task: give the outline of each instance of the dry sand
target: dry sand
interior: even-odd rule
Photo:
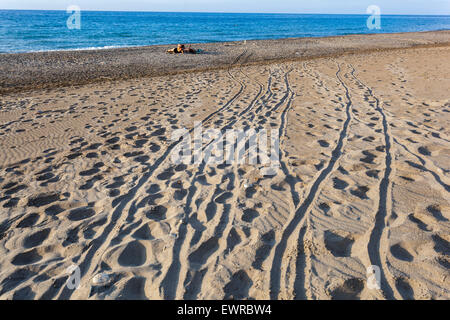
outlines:
[[[0,105],[0,299],[394,299],[450,299],[450,197],[450,133],[450,46],[379,51],[198,72],[177,76],[171,75],[2,94]],[[280,130],[281,138],[281,168],[275,177],[262,177],[256,165],[185,166],[172,164],[169,151],[176,145],[169,138],[176,128],[193,128],[195,121],[202,121],[205,128],[263,128]],[[75,291],[66,287],[67,268],[74,263],[81,268],[81,287]],[[367,267],[377,264],[381,271],[381,290],[368,288]],[[111,280],[106,286],[93,286],[92,279],[104,271]]]

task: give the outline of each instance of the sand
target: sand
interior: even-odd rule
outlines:
[[[10,76],[1,72],[4,91],[0,101],[0,299],[450,299],[450,176],[450,98],[450,45],[435,45],[337,54],[329,57],[306,57],[254,65],[236,64],[217,70],[205,70],[192,73],[98,82],[95,77],[78,81],[76,86],[62,87],[59,79],[47,89],[23,90],[31,85],[25,76],[22,87],[15,83],[23,69]],[[172,131],[182,128],[192,129],[198,120],[206,128],[263,128],[277,130],[281,137],[280,169],[274,177],[261,176],[260,166],[247,164],[193,165],[173,164],[169,152],[178,144],[170,139]],[[79,266],[81,283],[75,291],[66,286],[69,266]],[[381,270],[381,289],[370,286],[367,270],[373,264]],[[57,68],[42,68],[43,77],[35,79],[38,87],[50,84],[47,74],[58,73]],[[401,35],[427,44],[429,34]],[[0,56],[24,63],[26,55]],[[195,56],[168,57],[182,64]],[[251,59],[251,54],[241,48],[242,59]],[[449,33],[434,33],[448,42]],[[377,46],[385,49],[381,37]]]
[[[25,89],[50,88],[116,80],[131,79],[154,76],[226,69],[231,65],[239,65],[266,64],[270,62],[294,61],[322,57],[327,57],[357,52],[387,50],[397,48],[426,47],[446,46],[450,44],[450,30],[443,31],[387,34],[354,35],[319,38],[298,38],[233,42],[192,44],[193,48],[204,50],[202,54],[185,56],[167,54],[166,50],[177,45],[152,46],[101,50],[61,51],[15,54],[0,54],[0,93],[23,91]]]

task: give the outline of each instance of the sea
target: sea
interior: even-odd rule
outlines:
[[[287,14],[210,13],[131,12],[69,11],[0,10],[0,53],[15,53],[45,51],[94,49],[141,46],[161,44],[197,43],[302,37],[319,37],[340,35],[429,31],[450,29],[450,16],[396,15],[381,15],[379,20],[369,15]]]

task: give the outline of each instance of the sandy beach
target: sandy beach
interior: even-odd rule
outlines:
[[[0,299],[435,299],[450,299],[450,31],[438,32],[260,41],[194,45],[206,51],[200,55],[165,55],[166,46],[92,51],[33,53],[0,55]],[[274,176],[262,176],[259,164],[242,163],[220,164],[174,164],[170,154],[181,142],[172,140],[173,131],[184,128],[190,132],[200,123],[203,128],[275,130],[280,138],[279,168]],[[71,265],[80,269],[81,285],[75,290],[66,286]],[[368,282],[370,265],[379,267],[381,288],[375,288]],[[201,150],[215,143],[203,138]],[[95,280],[102,274],[106,276],[104,284]]]

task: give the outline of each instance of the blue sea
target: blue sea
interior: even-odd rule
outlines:
[[[381,15],[381,29],[370,30],[367,26],[368,15],[329,15],[307,14],[249,14],[227,13],[168,13],[146,12],[106,12],[80,11],[80,29],[69,29],[66,22],[71,15],[65,11],[32,11],[0,10],[0,53],[6,53],[105,48],[139,46],[161,44],[214,42],[297,37],[317,37],[354,34],[408,32],[450,29],[450,16],[415,16]]]

